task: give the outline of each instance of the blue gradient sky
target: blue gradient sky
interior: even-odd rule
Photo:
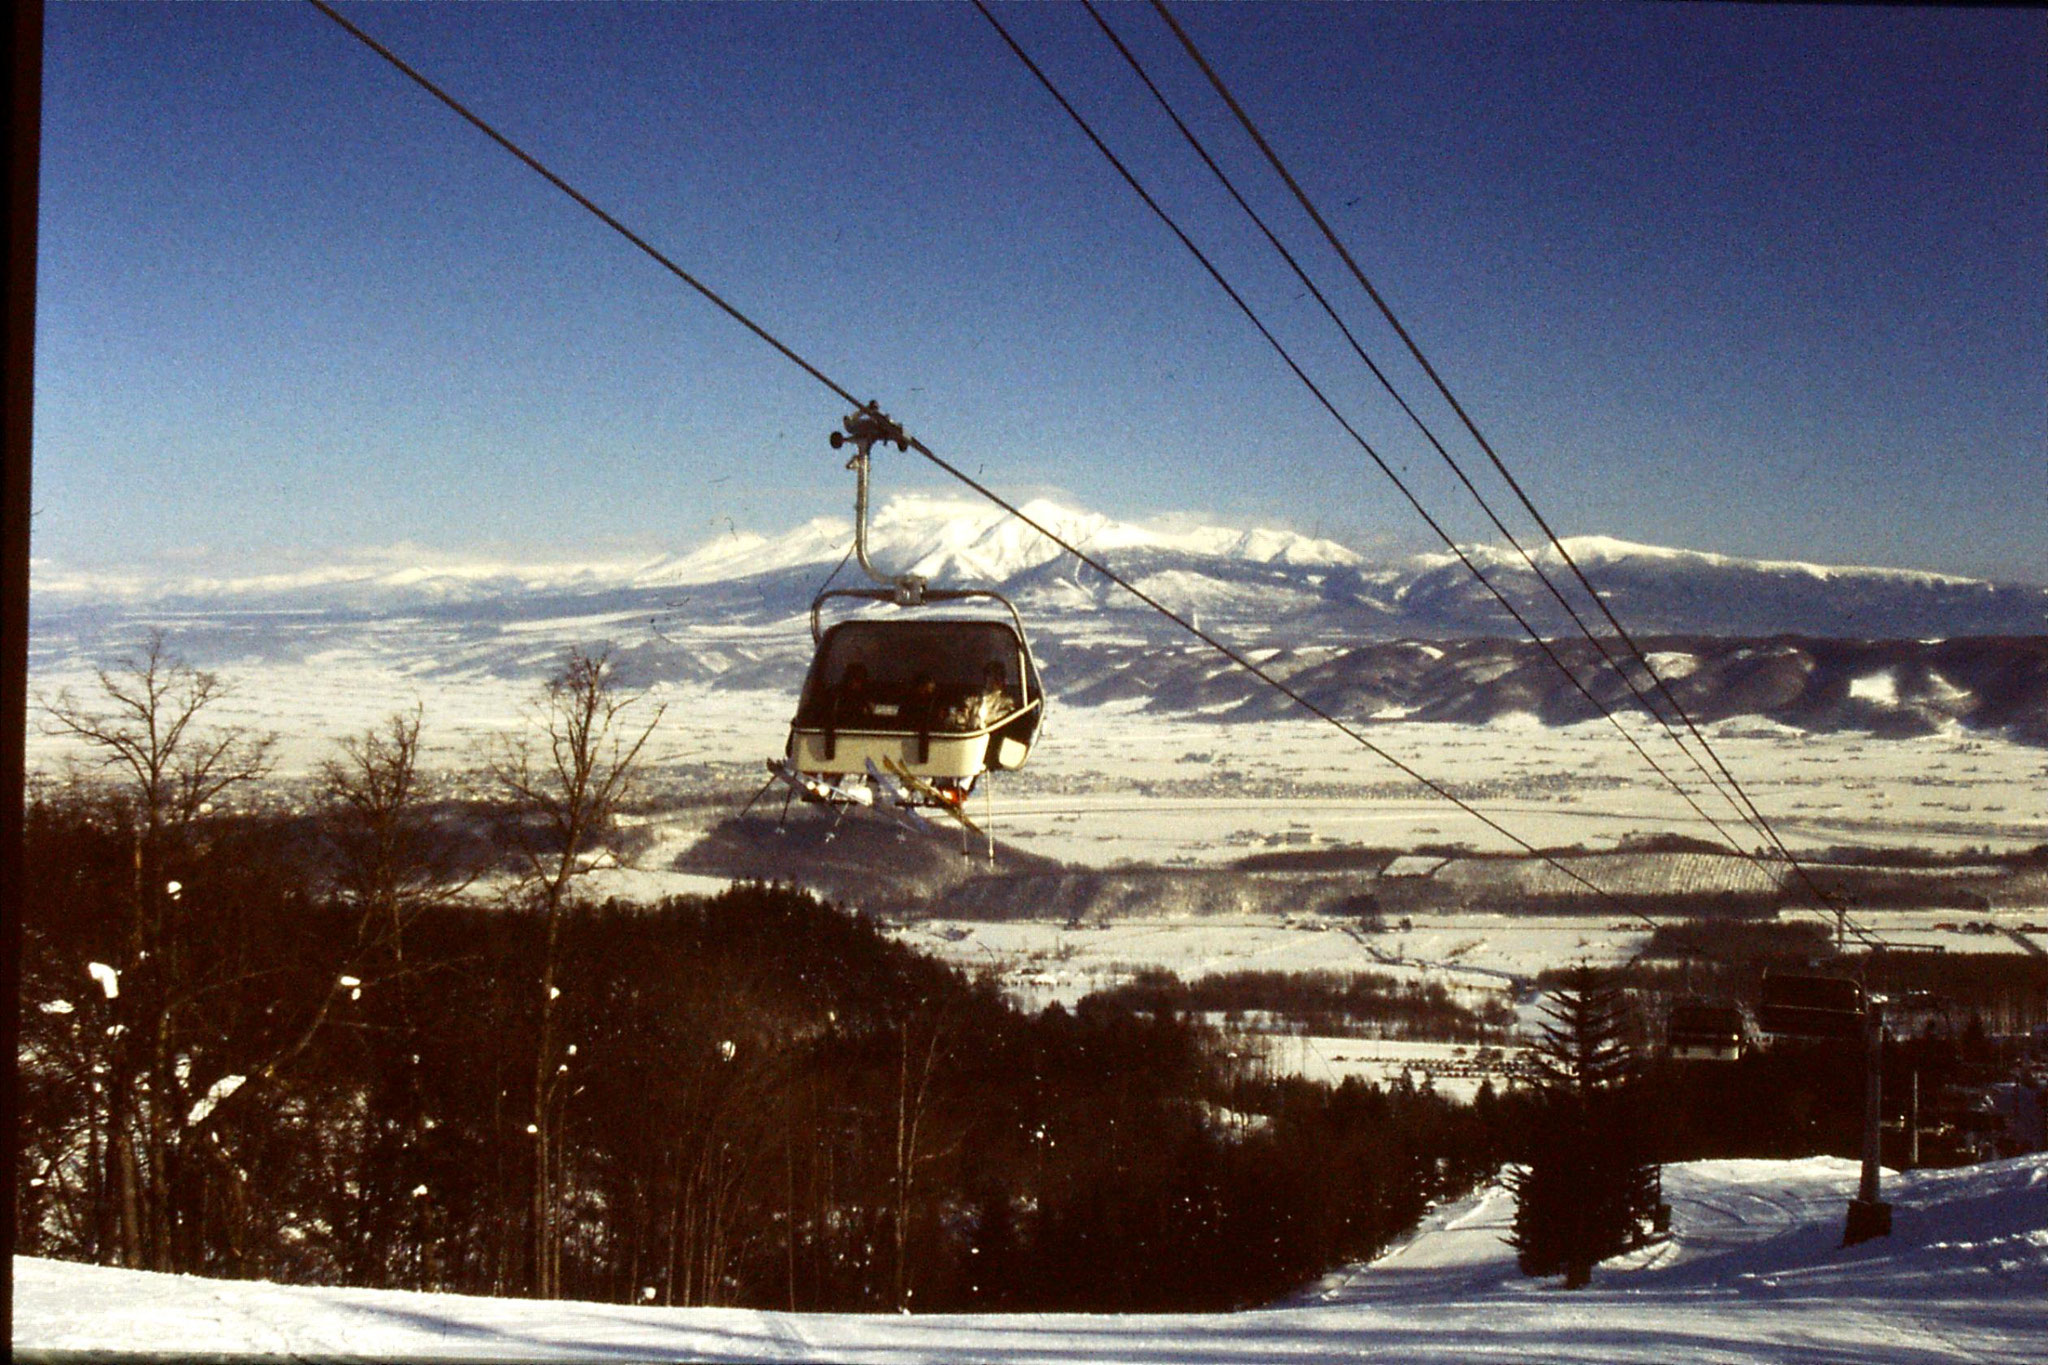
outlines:
[[[2040,12],[1792,7],[1359,4],[1185,7],[1187,24],[1559,528],[1739,554],[1923,567],[2048,582],[2048,23]],[[376,544],[529,555],[691,546],[727,523],[771,529],[849,504],[848,477],[823,442],[840,404],[303,5],[55,4],[48,10],[35,553],[76,566],[278,566]],[[965,5],[353,6],[351,15],[854,390],[876,398],[937,449],[1013,493],[1049,492],[1124,519],[1177,511],[1338,535],[1368,549],[1424,548],[1426,531]],[[1462,538],[1490,534],[1216,189],[1077,6],[1016,6],[1000,14]],[[1109,17],[1335,294],[1406,390],[1423,390],[1148,8],[1114,6]],[[935,486],[924,470],[889,460],[882,489]]]

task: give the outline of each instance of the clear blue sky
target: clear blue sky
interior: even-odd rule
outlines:
[[[1732,552],[2048,579],[2048,25],[2042,12],[1800,6],[1187,5],[1179,13],[1560,529]],[[282,564],[375,544],[531,554],[690,546],[731,519],[766,530],[849,504],[848,478],[823,440],[841,405],[303,5],[51,4],[48,16],[37,430],[37,554],[79,566]],[[352,5],[348,13],[834,375],[1007,492],[1051,492],[1120,518],[1182,512],[1338,534],[1369,549],[1426,545],[1409,512],[966,5],[454,5]],[[1008,6],[999,13],[1464,538],[1491,536],[1244,225],[1077,6]],[[1116,5],[1109,16],[1390,362],[1396,352],[1147,7]],[[882,488],[932,486],[931,475],[892,458]]]

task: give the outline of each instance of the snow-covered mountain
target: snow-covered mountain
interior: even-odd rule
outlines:
[[[328,563],[241,575],[163,576],[74,572],[44,561],[35,568],[36,607],[43,616],[77,607],[174,610],[370,611],[486,602],[516,610],[520,601],[642,593],[651,601],[684,588],[728,588],[760,607],[781,610],[810,592],[851,547],[851,526],[828,516],[773,534],[734,528],[686,552],[586,561],[530,563],[462,559],[407,546],[361,553]],[[1037,499],[1023,506],[1026,516],[1095,556],[1177,609],[1298,627],[1289,638],[1378,638],[1516,635],[1520,629],[1467,567],[1447,552],[1376,563],[1340,543],[1280,530],[1209,525],[1135,524]],[[2048,633],[2048,587],[1989,582],[1927,572],[1756,560],[1581,535],[1563,544],[1625,625],[1635,632],[1729,635],[1804,634],[1859,638]],[[915,572],[935,581],[1001,587],[1041,614],[1142,612],[1140,605],[1079,565],[1022,521],[978,501],[903,495],[877,510],[869,539],[873,560],[890,572]],[[1465,555],[1515,607],[1547,633],[1576,633],[1528,560],[1508,546],[1467,546]],[[1590,620],[1599,620],[1554,546],[1530,556]]]
[[[570,644],[608,643],[641,679],[787,689],[801,676],[810,641],[803,619],[820,585],[860,586],[847,521],[821,517],[772,535],[734,528],[686,552],[535,564],[461,559],[405,547],[244,576],[157,578],[79,574],[36,565],[32,669],[48,671],[102,664],[149,626],[165,627],[191,662],[239,669],[355,653],[411,675],[535,677]],[[2048,589],[1908,571],[1741,559],[1588,536],[1566,540],[1566,549],[1698,718],[1760,715],[1798,726],[1912,733],[1957,722],[2048,743]],[[1290,532],[1179,521],[1140,525],[1039,500],[1024,514],[1118,571],[1152,597],[1261,655],[1318,703],[1356,718],[1480,721],[1515,712],[1565,724],[1596,712],[1458,559],[1445,553],[1376,563],[1343,544]],[[1140,700],[1151,707],[1242,719],[1270,714],[1278,699],[1207,653],[1189,651],[1187,636],[1017,518],[977,502],[899,496],[875,513],[870,555],[885,572],[916,572],[939,584],[1001,587],[1024,613],[1056,694],[1074,701]],[[1509,546],[1472,546],[1463,553],[1612,707],[1631,703],[1523,556]],[[1608,626],[1550,547],[1530,557],[1603,636]]]
[[[1563,548],[1630,632],[1735,635],[1803,634],[1853,638],[1884,638],[2041,633],[2048,628],[2048,588],[1971,579],[1922,571],[1748,559],[1696,551],[1643,545],[1601,536],[1564,537]],[[1466,555],[1519,607],[1526,604],[1549,620],[1564,619],[1528,561],[1560,585],[1576,582],[1556,547],[1537,548],[1527,559],[1507,546],[1469,548]],[[1413,610],[1451,620],[1468,620],[1501,610],[1466,568],[1449,554],[1425,556],[1405,593]],[[1598,623],[1589,604],[1579,600],[1580,610]]]
[[[76,572],[45,561],[36,564],[34,589],[40,609],[87,605],[294,609],[402,607],[508,598],[669,589],[794,575],[807,583],[842,559],[852,545],[852,525],[845,518],[821,517],[774,535],[734,528],[686,552],[639,557],[526,563],[459,558],[411,546],[365,551],[333,562],[276,571],[184,576]],[[1009,586],[1066,558],[1064,551],[1021,521],[983,502],[912,495],[894,498],[875,511],[870,528],[870,556],[889,571],[921,574],[935,582]],[[1360,566],[1363,557],[1342,545],[1285,531],[1197,525],[1172,529],[1121,522],[1040,499],[1023,504],[1024,515],[1066,541],[1115,563],[1134,555],[1313,570]]]

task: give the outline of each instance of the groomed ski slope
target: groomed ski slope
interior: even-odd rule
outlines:
[[[1675,1210],[1672,1239],[1598,1268],[1592,1288],[1575,1294],[1519,1276],[1501,1239],[1512,1203],[1498,1187],[1435,1213],[1408,1244],[1373,1263],[1333,1275],[1289,1304],[1249,1313],[1194,1315],[863,1316],[640,1308],[212,1281],[19,1258],[16,1262],[16,1350],[114,1350],[381,1358],[911,1362],[1224,1361],[1525,1362],[1771,1362],[1776,1365],[1840,1365],[1844,1362],[2048,1362],[2048,1154],[1964,1169],[1919,1172],[1886,1180],[1896,1216],[1894,1237],[1844,1251],[1837,1242],[1856,1167],[1839,1159],[1704,1162],[1666,1168],[1666,1193]]]

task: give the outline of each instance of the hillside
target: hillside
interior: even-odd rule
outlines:
[[[1367,1358],[1382,1362],[1743,1362],[2035,1362],[2048,1355],[2048,1154],[1974,1167],[1888,1176],[1895,1235],[1848,1250],[1838,1246],[1843,1209],[1856,1181],[1854,1164],[1836,1159],[1701,1162],[1666,1168],[1665,1192],[1675,1211],[1670,1240],[1597,1269],[1591,1289],[1571,1294],[1519,1276],[1500,1237],[1512,1210],[1499,1187],[1435,1212],[1409,1243],[1372,1264],[1337,1274],[1285,1306],[1231,1315],[809,1316],[736,1310],[635,1308],[200,1280],[28,1259],[16,1260],[16,1358],[31,1361],[64,1352],[129,1351],[245,1353],[347,1359],[859,1360],[872,1363],[962,1359],[1206,1362]]]

